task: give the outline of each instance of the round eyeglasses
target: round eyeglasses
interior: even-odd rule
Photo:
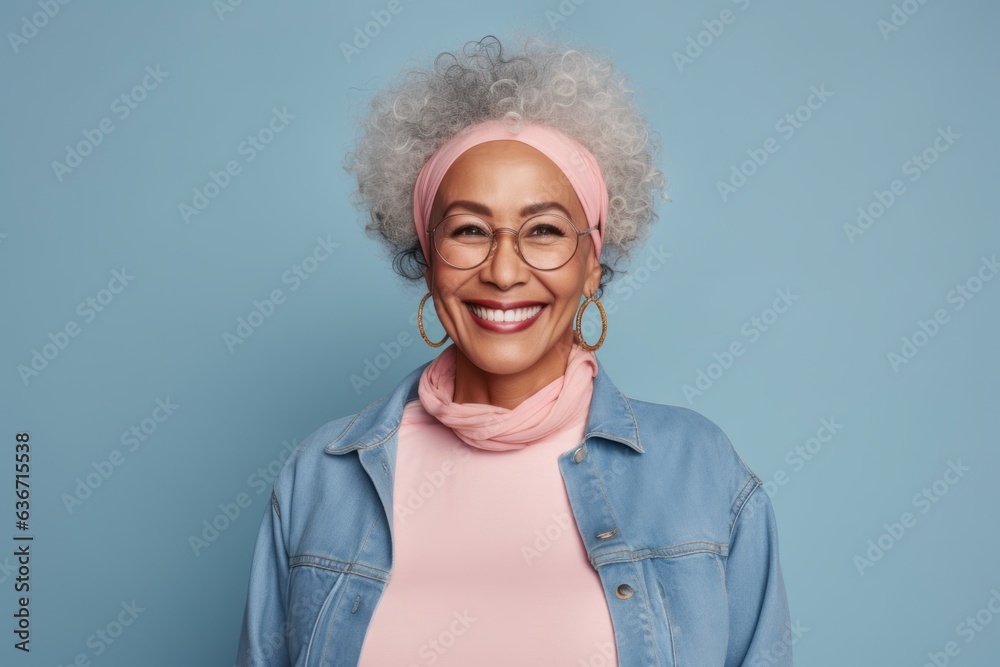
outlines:
[[[534,216],[526,220],[519,230],[508,228],[493,229],[482,219],[472,214],[458,213],[447,216],[429,233],[438,256],[447,264],[458,269],[472,269],[486,261],[495,251],[497,243],[496,235],[500,233],[510,233],[515,235],[515,249],[519,257],[530,266],[539,270],[553,270],[562,267],[573,257],[578,247],[580,236],[599,229],[598,224],[580,232],[570,220],[558,214],[546,213]]]

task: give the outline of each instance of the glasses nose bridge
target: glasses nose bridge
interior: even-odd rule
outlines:
[[[519,230],[507,227],[491,229],[491,245],[489,254],[487,256],[486,260],[489,260],[495,253],[499,245],[499,240],[498,235],[501,233],[510,233],[513,237],[514,250],[519,258],[523,259],[519,243]]]

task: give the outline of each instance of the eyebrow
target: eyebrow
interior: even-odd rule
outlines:
[[[530,204],[523,207],[519,212],[522,217],[530,216],[553,208],[561,211],[568,220],[573,218],[565,206],[555,201],[544,201]],[[491,216],[493,214],[490,208],[481,203],[468,200],[457,200],[450,203],[443,212],[443,216],[446,216],[452,208],[460,206],[480,215]]]

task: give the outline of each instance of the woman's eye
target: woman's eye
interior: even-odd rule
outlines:
[[[452,235],[455,236],[475,236],[479,235],[486,236],[485,232],[479,227],[472,225],[465,225],[455,230]]]
[[[555,226],[544,224],[534,227],[531,231],[531,235],[538,236],[549,236],[553,235],[558,236],[563,236],[564,234],[563,230]]]

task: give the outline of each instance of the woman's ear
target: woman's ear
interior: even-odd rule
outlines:
[[[585,296],[594,294],[600,285],[600,280],[603,274],[603,268],[597,258],[592,253],[589,260],[587,277],[585,281],[585,287],[584,292]]]
[[[426,285],[427,285],[428,291],[433,292],[432,287],[432,282],[433,284],[432,278],[431,271],[430,267],[427,267],[424,272],[424,277]]]

